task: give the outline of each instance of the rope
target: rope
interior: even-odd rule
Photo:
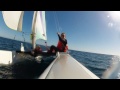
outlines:
[[[12,49],[14,46],[14,42],[12,42]],[[14,37],[14,41],[16,36],[16,34]]]
[[[29,50],[30,48],[26,45],[26,41],[24,35],[28,35],[27,33],[25,34],[25,32],[22,32],[22,36],[24,40],[24,43],[27,49]]]
[[[55,24],[56,24],[57,31],[61,33],[62,32],[62,28],[60,27],[59,20],[58,20],[56,12],[54,11]]]
[[[47,43],[48,42],[45,42],[46,46],[46,49],[49,50]]]
[[[60,28],[58,27],[60,27],[58,18],[57,17],[55,10],[54,13],[54,17],[56,26],[57,32],[60,32]]]
[[[22,36],[24,40],[25,43],[24,33],[25,32],[22,32]]]

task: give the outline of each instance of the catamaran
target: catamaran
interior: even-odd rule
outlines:
[[[44,71],[39,77],[38,79],[99,79],[99,77],[98,77],[85,67],[79,62],[75,59],[68,53],[62,52],[57,52],[56,54],[56,58],[52,62]],[[46,24],[45,11],[34,11],[32,24],[32,42],[33,50],[36,46],[36,40],[40,39],[47,40]],[[3,18],[6,25],[13,30],[19,31],[22,32],[23,19],[25,11],[2,11]],[[16,51],[12,51],[0,50],[0,64],[10,64],[18,62],[21,59],[18,59],[18,52]],[[21,48],[19,53],[27,52],[24,50],[24,46],[21,42]],[[36,58],[39,57],[38,55]]]

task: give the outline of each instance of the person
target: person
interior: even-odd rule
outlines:
[[[58,32],[57,34],[59,39],[57,46],[57,47],[53,45],[51,46],[49,51],[47,52],[50,53],[56,53],[57,51],[62,52],[67,52],[68,48],[67,41],[65,34],[66,33],[61,33],[61,36]]]
[[[66,52],[68,49],[67,40],[64,32],[63,34],[62,32],[61,37],[59,33],[57,33],[59,38],[59,40],[57,46],[58,50],[61,52]]]
[[[32,55],[37,56],[38,54],[42,54],[42,48],[41,50],[40,46],[36,46],[36,47],[33,51],[32,49],[32,53],[31,51]]]

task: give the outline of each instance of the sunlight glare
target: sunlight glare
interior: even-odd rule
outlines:
[[[109,23],[107,23],[109,28],[112,28],[114,30],[120,31],[120,11],[107,11],[107,17],[106,15],[108,22]]]
[[[120,11],[109,11],[108,14],[110,15],[106,16],[109,18],[110,16],[112,20],[113,18],[113,21],[118,22],[120,22]]]
[[[110,27],[113,27],[113,23],[108,23],[109,28]]]

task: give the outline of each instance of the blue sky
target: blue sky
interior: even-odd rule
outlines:
[[[107,54],[119,55],[120,53],[120,12],[116,11],[111,12],[109,11],[56,11],[57,18],[59,22],[60,28],[59,32],[64,32],[66,33],[66,37],[68,41],[68,43],[69,49],[73,49],[74,50],[91,52]],[[46,18],[47,32],[47,36],[48,40],[47,41],[48,45],[57,45],[58,39],[57,34],[55,34],[59,31],[56,28],[55,20],[53,11],[46,11]],[[7,27],[3,21],[2,15],[0,11],[0,36],[9,38],[13,39],[16,34],[16,39],[19,40],[23,41],[22,34],[21,32],[16,32],[18,31],[11,30]],[[33,12],[31,11],[27,11],[24,16],[23,29],[24,32],[26,32],[25,38],[26,36],[26,41],[30,42],[29,35],[31,32],[32,16]],[[37,43],[44,45],[44,41],[40,40],[37,40]]]

